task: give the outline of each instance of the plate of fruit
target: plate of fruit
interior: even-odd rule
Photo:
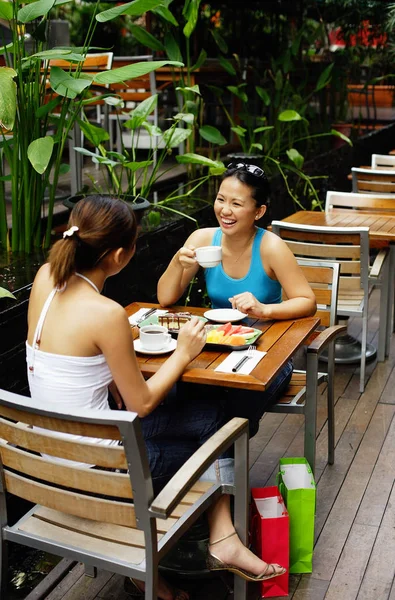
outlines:
[[[262,334],[262,331],[254,328],[240,325],[233,325],[230,321],[229,323],[218,325],[213,325],[209,324],[205,326],[207,333],[206,345],[211,348],[215,347],[218,349],[243,350],[248,348],[252,344],[254,344]]]

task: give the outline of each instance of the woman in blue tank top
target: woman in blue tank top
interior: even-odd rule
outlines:
[[[220,228],[207,228],[194,231],[173,258],[158,284],[158,300],[164,306],[175,304],[182,295],[199,268],[194,251],[199,247],[213,245],[222,247],[222,261],[218,266],[204,269],[208,295],[214,308],[232,307],[254,317],[266,320],[295,318],[313,315],[316,309],[315,297],[294,256],[283,240],[272,233],[256,226],[265,213],[268,194],[268,182],[263,170],[256,166],[243,163],[230,164],[224,175],[214,205],[214,211]],[[264,393],[232,389],[214,390],[215,397],[226,395],[224,402],[228,416],[241,416],[249,418],[251,437],[258,431],[260,419],[267,405],[276,400],[287,386],[292,375],[292,364],[288,363]],[[191,393],[202,394],[202,386],[191,386]],[[287,299],[282,301],[283,289]],[[211,388],[203,393],[214,393]]]

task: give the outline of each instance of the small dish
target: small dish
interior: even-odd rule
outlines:
[[[234,309],[228,309],[217,309],[209,310],[204,313],[204,317],[212,321],[215,321],[220,323],[235,322],[245,319],[248,315],[238,310]]]
[[[170,341],[167,346],[158,350],[154,350],[148,349],[143,347],[139,338],[138,338],[133,341],[135,351],[142,354],[153,355],[158,355],[165,354],[171,352],[175,350],[177,346],[177,340],[173,338]]]

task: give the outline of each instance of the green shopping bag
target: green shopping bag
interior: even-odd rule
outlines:
[[[314,541],[314,528],[316,497],[316,487],[311,468],[306,459],[302,458],[281,458],[279,465],[278,486],[288,511],[290,526],[290,550],[289,573],[311,573]]]

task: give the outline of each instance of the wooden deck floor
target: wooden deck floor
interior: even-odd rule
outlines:
[[[369,379],[363,394],[359,393],[358,365],[337,366],[336,385],[336,451],[335,464],[330,467],[326,465],[327,433],[325,395],[320,396],[318,415],[317,468],[316,474],[317,488],[316,539],[312,575],[290,576],[290,600],[395,600],[395,418],[395,335],[392,336],[391,356],[383,363],[373,363],[368,366]],[[259,432],[250,444],[250,476],[251,486],[273,485],[280,456],[301,456],[303,452],[303,416],[291,415],[266,414],[262,420]],[[129,597],[123,592],[123,578],[102,571],[93,579],[85,576],[82,565],[75,565],[51,592],[43,593],[37,588],[25,600],[125,600]],[[231,600],[231,592],[220,579],[186,581],[184,587],[192,592],[193,600]],[[378,317],[377,296],[374,292],[371,302],[369,326],[370,342],[377,342]],[[359,334],[361,324],[356,320],[350,323],[349,332]],[[249,595],[252,600],[259,597],[258,586],[250,584]]]

